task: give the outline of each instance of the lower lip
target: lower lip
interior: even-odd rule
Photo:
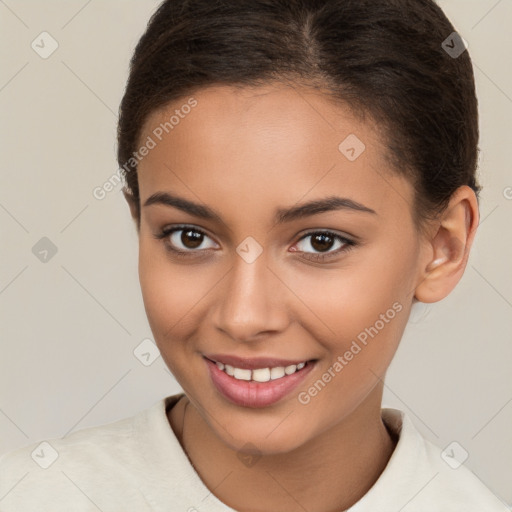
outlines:
[[[215,363],[205,358],[212,381],[216,388],[225,398],[239,406],[258,408],[266,407],[275,404],[299,386],[314,367],[315,362],[308,362],[304,368],[290,375],[263,383],[251,381],[238,380],[228,375],[222,370],[219,369]]]

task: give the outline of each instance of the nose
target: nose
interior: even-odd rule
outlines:
[[[254,262],[249,263],[236,254],[233,265],[224,278],[224,285],[218,287],[213,316],[213,320],[216,328],[232,339],[239,342],[249,342],[258,340],[285,330],[289,322],[289,317],[286,299],[287,287],[270,267],[264,251]]]

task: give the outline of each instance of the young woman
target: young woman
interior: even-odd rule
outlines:
[[[168,397],[132,418],[80,431],[8,454],[0,460],[0,510],[79,511],[399,512],[501,512],[508,509],[469,470],[423,438],[403,411],[381,408],[384,377],[401,339],[414,301],[433,303],[447,296],[463,276],[478,222],[477,179],[478,118],[472,65],[465,45],[439,7],[430,0],[167,0],[158,8],[136,48],[120,110],[118,161],[126,179],[125,195],[139,235],[139,273],[146,312],[159,351],[185,393]]]

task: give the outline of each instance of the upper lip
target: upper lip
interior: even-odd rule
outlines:
[[[203,356],[214,362],[218,362],[242,369],[250,369],[267,368],[296,365],[302,362],[310,361],[311,359],[306,358],[302,359],[284,359],[273,357],[259,357],[243,358],[232,355],[222,354],[208,354]]]

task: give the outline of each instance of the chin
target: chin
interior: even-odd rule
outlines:
[[[298,418],[291,419],[293,412],[288,420],[283,421],[281,415],[258,419],[253,416],[236,419],[229,415],[223,417],[230,417],[229,424],[224,424],[224,428],[217,424],[212,426],[217,436],[222,442],[236,452],[260,455],[271,455],[288,453],[298,448],[309,440],[308,432],[304,427],[304,421],[299,421]]]

